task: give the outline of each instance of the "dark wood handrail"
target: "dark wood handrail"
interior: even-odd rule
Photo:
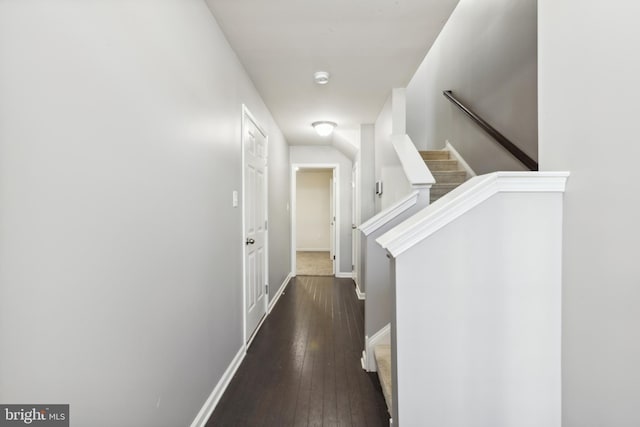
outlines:
[[[538,171],[539,169],[538,163],[529,156],[487,122],[466,106],[454,96],[451,90],[445,90],[442,94],[460,109],[486,132],[530,170],[534,171]]]

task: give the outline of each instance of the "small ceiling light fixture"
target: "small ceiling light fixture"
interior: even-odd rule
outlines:
[[[320,136],[329,136],[337,125],[335,122],[325,121],[318,121],[311,123],[313,127]]]
[[[314,81],[319,85],[326,85],[329,81],[330,75],[328,72],[324,71],[318,71],[314,73]]]

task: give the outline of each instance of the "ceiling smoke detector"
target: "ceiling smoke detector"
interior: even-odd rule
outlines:
[[[328,72],[324,71],[318,71],[314,73],[314,81],[319,85],[326,85],[329,81],[330,75]]]

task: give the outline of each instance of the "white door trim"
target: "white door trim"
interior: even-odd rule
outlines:
[[[245,157],[244,136],[247,124],[247,120],[250,120],[265,138],[265,168],[264,191],[266,201],[264,205],[264,217],[268,225],[268,154],[269,140],[268,135],[264,129],[255,118],[245,104],[242,104],[241,136],[242,188],[242,207],[241,211],[242,221],[241,250],[242,249],[242,305],[243,321],[243,341],[248,349],[250,342],[257,333],[268,313],[269,293],[267,292],[264,300],[265,308],[265,315],[256,328],[251,337],[247,337],[247,327],[246,292],[247,284],[246,269],[245,246],[245,238],[247,234],[245,217],[245,213],[246,202],[245,197],[246,193],[245,170]],[[265,233],[265,251],[264,260],[265,282],[263,286],[268,283],[269,271],[268,272],[269,264],[269,230],[267,226]]]
[[[340,271],[340,226],[341,222],[340,215],[340,165],[337,163],[293,163],[291,166],[291,189],[290,193],[291,221],[291,270],[293,275],[296,276],[296,251],[297,247],[296,234],[296,191],[297,187],[296,178],[296,173],[298,169],[332,169],[335,186],[335,190],[333,194],[335,214],[336,218],[334,230],[334,252],[335,256],[334,269],[334,274],[338,275]]]
[[[359,164],[358,162],[354,162],[352,168],[352,180],[351,184],[352,190],[352,227],[351,231],[352,249],[352,277],[356,285],[357,290],[359,287],[359,271],[358,267],[359,263],[359,240],[360,232],[356,229],[360,225],[359,210],[359,205],[357,195]]]

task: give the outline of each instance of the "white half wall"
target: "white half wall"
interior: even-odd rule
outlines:
[[[442,149],[447,139],[478,174],[502,170],[525,170],[523,166],[442,95],[443,90],[451,90],[477,113],[534,159],[538,159],[537,108],[537,13],[535,0],[497,0],[487,1],[461,0],[407,87],[407,132],[419,149]]]
[[[386,325],[392,321],[393,303],[393,280],[391,270],[391,261],[386,250],[377,243],[376,239],[394,228],[425,208],[429,203],[428,193],[421,191],[416,191],[394,205],[382,211],[359,226],[363,237],[363,252],[364,264],[362,281],[367,293],[365,301],[365,320],[364,324],[366,369],[373,370],[371,364],[375,365],[371,340]]]
[[[71,1],[0,1],[0,237],[0,343],[0,368],[0,403],[70,403],[72,425],[99,427],[124,426],[189,426],[243,347],[242,302],[242,208],[232,206],[232,192],[241,190],[241,114],[245,103],[269,135],[270,279],[273,293],[288,275],[290,246],[287,204],[290,196],[287,143],[203,0]]]
[[[296,183],[296,251],[329,251],[331,247],[330,224],[332,215],[330,199],[331,194],[330,189],[333,171],[324,169],[302,169],[297,172]]]
[[[565,197],[563,268],[563,427],[599,426],[631,427],[640,425],[639,397],[640,393],[640,264],[638,257],[640,198],[638,190],[638,172],[640,123],[637,102],[640,97],[640,58],[637,54],[640,29],[636,21],[640,13],[640,3],[622,0],[596,1],[562,0],[539,0],[539,77],[540,165],[543,170],[571,170]]]
[[[437,231],[397,255],[392,269],[395,281],[392,287],[394,309],[391,334],[394,381],[394,421],[404,426],[423,425],[447,427],[540,427],[559,427],[561,423],[561,265],[562,193],[531,194],[524,191],[496,194],[449,222],[441,217],[434,218],[433,225]],[[433,204],[422,212],[435,212],[443,205]]]

